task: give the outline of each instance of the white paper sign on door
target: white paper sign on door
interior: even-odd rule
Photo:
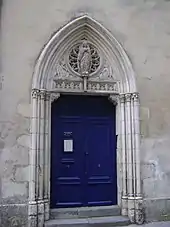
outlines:
[[[64,140],[64,152],[73,152],[73,140],[71,139],[66,139],[68,140]]]

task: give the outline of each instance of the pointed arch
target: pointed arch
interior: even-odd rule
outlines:
[[[48,89],[50,86],[50,80],[54,64],[62,51],[70,45],[71,45],[79,39],[86,34],[89,40],[91,40],[96,43],[97,46],[104,51],[105,55],[112,61],[117,68],[117,73],[116,77],[120,82],[120,93],[124,93],[137,92],[135,77],[135,74],[131,63],[129,58],[125,51],[121,45],[111,33],[98,22],[90,17],[86,15],[75,19],[56,32],[52,37],[47,43],[41,53],[36,63],[35,70],[34,69],[32,88],[35,89]]]
[[[117,143],[117,152],[119,159],[117,163],[117,167],[120,184],[118,191],[120,198],[120,204],[123,215],[128,215],[131,221],[139,224],[143,222],[143,214],[141,186],[140,165],[140,135],[139,112],[139,95],[137,92],[135,74],[131,63],[124,49],[111,33],[98,22],[86,15],[84,15],[73,20],[63,27],[52,36],[43,49],[37,60],[33,74],[32,87],[32,111],[31,126],[30,167],[29,196],[29,227],[44,226],[44,221],[49,220],[50,204],[50,155],[51,149],[50,145],[51,137],[51,104],[54,100],[58,99],[60,95],[57,90],[53,91],[51,90],[54,83],[55,66],[65,50],[80,40],[85,37],[99,49],[108,60],[110,66],[115,69],[115,77],[118,82],[118,93],[103,93],[116,105]],[[95,87],[94,94],[99,93]]]

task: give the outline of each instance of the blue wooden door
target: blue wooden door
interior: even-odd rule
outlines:
[[[115,109],[112,104],[108,101],[107,97],[81,96],[61,96],[57,102],[52,105],[52,142],[51,169],[51,207],[73,207],[84,206],[111,205],[117,203],[117,190],[116,167],[116,145],[115,122]],[[69,149],[67,148],[66,144],[69,144]]]

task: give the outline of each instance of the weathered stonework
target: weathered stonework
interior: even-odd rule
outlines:
[[[27,227],[28,225],[28,218],[27,213],[28,213],[27,209],[27,205],[24,204],[20,206],[18,205],[8,205],[10,206],[5,205],[0,207],[1,213],[1,226],[8,227],[6,226],[11,227],[15,226],[20,227]]]
[[[45,193],[42,197],[42,187],[38,187],[34,180],[30,181],[32,175],[37,168],[30,170],[30,164],[35,165],[34,160],[30,160],[31,149],[35,149],[33,137],[30,141],[29,133],[35,132],[31,125],[38,119],[39,123],[47,126],[44,130],[46,137],[40,137],[39,145],[42,150],[42,141],[46,141],[45,151],[49,148],[47,135],[50,125],[50,119],[40,120],[45,118],[44,114],[34,120],[34,114],[38,117],[39,108],[36,113],[32,112],[32,105],[38,106],[43,109],[45,114],[50,115],[49,108],[53,100],[59,98],[59,92],[50,96],[53,82],[56,70],[56,62],[51,65],[52,75],[48,75],[49,83],[44,78],[38,83],[40,87],[33,86],[36,82],[32,75],[36,72],[35,65],[46,45],[50,41],[51,37],[73,21],[85,15],[95,20],[110,32],[126,51],[131,61],[135,74],[131,78],[131,84],[126,78],[121,84],[119,75],[126,69],[117,67],[117,59],[121,59],[121,55],[111,58],[109,54],[110,48],[102,43],[99,52],[108,56],[105,66],[104,75],[114,75],[112,88],[115,93],[120,98],[112,103],[117,105],[121,123],[117,124],[117,133],[122,132],[122,138],[125,134],[123,122],[125,119],[128,127],[140,122],[141,130],[132,128],[131,134],[141,134],[140,139],[141,144],[137,143],[137,149],[134,140],[124,144],[120,136],[118,140],[117,153],[123,152],[123,156],[118,154],[118,163],[119,177],[118,181],[119,195],[119,203],[122,207],[122,215],[129,215],[132,221],[141,222],[141,213],[144,207],[146,220],[152,220],[161,219],[169,215],[170,181],[169,153],[170,139],[170,106],[169,101],[170,93],[169,84],[170,69],[169,65],[170,57],[170,26],[170,2],[163,0],[134,1],[130,0],[99,0],[89,1],[81,0],[77,1],[73,0],[65,1],[61,0],[55,1],[40,0],[27,2],[20,0],[13,1],[5,0],[1,12],[1,32],[0,75],[1,79],[0,92],[0,171],[1,178],[0,183],[0,201],[3,206],[1,217],[1,226],[27,226],[28,215],[31,226],[36,226],[37,209],[40,223],[49,219],[49,188],[45,187]],[[129,162],[135,163],[133,167],[141,180],[136,193],[132,190],[136,179],[130,179],[132,169]],[[86,88],[92,92],[108,89],[105,83],[97,85],[93,79]],[[48,180],[48,163],[45,163],[44,169],[40,173],[39,184],[42,185],[42,174]],[[135,93],[139,93],[140,99],[140,120],[134,116],[139,112],[133,111],[139,100]],[[84,83],[75,82],[76,89],[83,91]],[[139,160],[133,160],[134,154],[140,151]],[[65,82],[64,89],[72,89],[72,85]],[[70,45],[68,38],[63,46],[63,50]],[[128,90],[128,86],[134,85],[136,80],[137,88]],[[132,157],[127,155],[125,147],[131,150]],[[37,88],[36,93],[31,97],[32,88]],[[37,132],[43,135],[43,129],[39,127]],[[38,189],[38,196],[34,191],[34,186]],[[127,108],[125,116],[121,109]],[[28,189],[28,182],[34,184]],[[130,202],[134,196],[136,203]],[[44,91],[46,83],[50,86]],[[50,158],[46,152],[46,160]],[[125,156],[129,161],[126,165]],[[41,158],[40,166],[44,165]],[[58,86],[62,86],[59,79]],[[64,52],[60,49],[59,55]],[[141,169],[139,166],[139,161],[141,162]],[[134,120],[130,123],[129,118]],[[125,184],[128,179],[129,185]],[[142,201],[145,201],[141,208]],[[71,32],[71,27],[67,31]]]

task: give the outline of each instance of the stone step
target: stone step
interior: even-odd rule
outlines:
[[[86,218],[68,219],[48,220],[50,221],[45,222],[45,227],[102,227],[125,226],[129,225],[130,223],[129,219],[127,217],[119,216],[110,216],[108,217],[100,217]]]
[[[83,218],[100,217],[115,216],[119,216],[121,213],[120,207],[118,206],[101,206],[97,207],[90,207],[72,208],[68,208],[52,209],[50,212],[50,219],[66,219],[75,218],[73,219],[79,218]]]

